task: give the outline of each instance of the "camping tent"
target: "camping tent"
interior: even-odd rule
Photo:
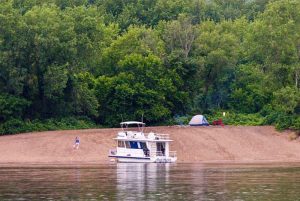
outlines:
[[[197,115],[193,116],[189,123],[190,126],[208,126],[209,124],[205,117],[202,115]]]

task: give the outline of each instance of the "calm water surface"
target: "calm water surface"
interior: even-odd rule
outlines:
[[[0,200],[28,200],[32,201],[39,200],[152,200],[234,200],[238,201],[245,200],[270,200],[274,201],[291,200],[291,201],[300,200],[300,164],[273,164],[263,165],[221,164],[108,164],[110,165],[92,166],[56,166],[38,167],[34,166],[28,167],[18,167],[0,166]]]

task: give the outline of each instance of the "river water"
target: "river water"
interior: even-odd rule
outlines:
[[[292,200],[290,201],[300,200],[300,164],[130,164],[114,164],[91,166],[79,166],[49,165],[45,166],[37,165],[30,165],[26,167],[20,167],[5,165],[0,166],[0,200],[28,200],[32,201],[39,200],[137,200],[228,200],[242,201],[240,200],[260,200],[265,201],[270,200],[275,201]]]

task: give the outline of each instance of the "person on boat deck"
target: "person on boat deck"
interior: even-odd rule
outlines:
[[[144,150],[145,156],[148,157],[149,157],[149,149],[146,147]]]
[[[78,149],[79,147],[80,141],[78,135],[75,139],[75,143],[73,147],[74,149]]]
[[[165,150],[164,146],[162,146],[161,151],[163,156],[165,156]]]

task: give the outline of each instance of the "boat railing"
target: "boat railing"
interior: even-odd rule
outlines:
[[[109,156],[116,156],[117,154],[117,150],[115,149],[110,149],[109,152]]]
[[[175,151],[169,151],[169,157],[174,158],[178,157],[177,156],[177,152]]]
[[[161,151],[156,151],[156,156],[164,156],[163,152]]]
[[[177,156],[177,152],[175,151],[169,151],[169,157],[174,158],[178,157]],[[156,151],[155,154],[157,156],[166,156],[164,155],[166,154],[161,151]]]
[[[167,134],[155,133],[155,140],[169,140],[170,138],[169,134]]]

